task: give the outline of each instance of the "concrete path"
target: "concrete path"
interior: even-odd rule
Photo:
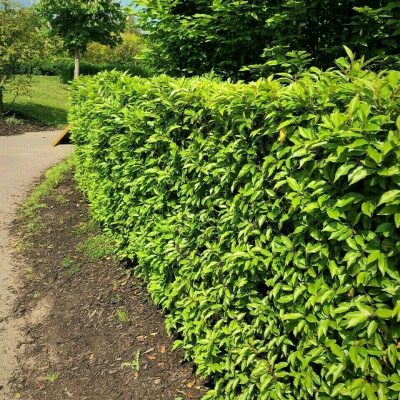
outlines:
[[[17,136],[0,136],[0,400],[10,400],[8,392],[8,382],[16,365],[17,349],[17,344],[20,339],[18,324],[12,317],[13,304],[18,286],[17,272],[12,260],[11,239],[8,234],[8,227],[15,217],[18,206],[24,199],[28,191],[37,178],[47,169],[70,154],[73,146],[67,145],[59,146],[55,148],[51,147],[51,143],[60,132],[40,132],[38,133],[29,133]]]

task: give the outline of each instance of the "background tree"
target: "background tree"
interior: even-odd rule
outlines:
[[[29,88],[29,76],[19,74],[21,65],[28,62],[32,58],[38,55],[40,51],[40,44],[38,38],[38,33],[35,27],[35,16],[31,9],[20,8],[17,4],[7,0],[0,0],[0,117],[4,115],[5,110],[4,101],[4,94],[6,90],[14,93],[16,96],[22,92],[27,92]]]
[[[75,68],[74,77],[79,76],[80,62],[81,53],[85,51],[89,43],[94,41],[106,45],[113,46],[121,41],[120,33],[124,30],[127,16],[126,10],[117,2],[113,0],[40,0],[39,7],[40,13],[49,21],[51,28],[53,34],[62,38],[65,47],[68,52],[75,57]]]
[[[258,0],[143,0],[142,27],[149,37],[149,42],[152,46],[149,58],[159,70],[176,75],[189,75],[205,73],[213,69],[224,76],[243,77],[240,71],[244,66],[255,65],[263,65],[267,73],[277,67],[300,67],[310,62],[319,67],[325,68],[332,66],[335,59],[343,54],[343,45],[349,46],[360,56],[373,57],[378,55],[382,63],[388,62],[388,57],[398,59],[400,52],[398,44],[400,37],[400,2],[387,0],[348,0],[344,1],[330,0],[276,0],[272,1]]]

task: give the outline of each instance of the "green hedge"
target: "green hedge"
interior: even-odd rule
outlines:
[[[20,66],[19,73],[23,74],[27,73],[35,75],[40,75],[59,76],[63,83],[67,83],[73,80],[74,70],[74,58],[48,58],[31,60],[31,62]],[[143,77],[148,77],[152,75],[151,71],[145,67],[135,62],[119,62],[95,64],[82,59],[80,67],[80,71],[82,75],[95,75],[100,72],[116,70],[122,72],[129,72],[131,75]]]
[[[80,66],[80,75],[95,75],[99,73],[99,72],[116,70],[122,72],[128,72],[130,75],[143,77],[147,77],[151,76],[150,71],[146,68],[136,63],[126,63],[122,62],[108,63],[104,63],[96,64],[83,60],[82,59]],[[66,60],[58,65],[58,73],[63,83],[67,83],[73,80],[74,72],[74,60]]]
[[[136,261],[138,274],[145,278],[154,301],[167,311],[167,328],[178,336],[176,342],[197,365],[199,374],[211,377],[212,387],[204,399],[233,400],[294,399],[398,399],[400,395],[400,158],[400,72],[365,73],[342,62],[342,70],[320,71],[314,68],[295,81],[288,76],[247,84],[234,84],[205,78],[175,79],[163,76],[147,80],[113,72],[79,80],[72,85],[70,120],[76,145],[77,178],[89,201],[94,216],[117,240],[121,255]]]

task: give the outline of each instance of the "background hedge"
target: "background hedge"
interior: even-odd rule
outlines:
[[[68,83],[73,80],[74,70],[74,59],[70,58],[63,57],[59,58],[49,58],[35,59],[20,66],[19,73],[24,74],[59,76],[61,81],[64,83]],[[148,77],[152,75],[152,72],[147,68],[133,61],[131,62],[120,62],[122,61],[94,63],[84,60],[81,61],[80,71],[82,75],[95,75],[100,72],[116,70],[122,72],[128,72],[130,75],[144,77]]]
[[[289,76],[246,84],[233,84],[205,78],[175,79],[163,76],[147,80],[113,72],[79,80],[73,84],[70,118],[77,155],[77,178],[89,201],[94,215],[118,241],[121,255],[136,260],[138,274],[145,278],[154,301],[168,312],[167,327],[179,336],[176,342],[198,366],[199,373],[212,377],[213,387],[204,398],[221,400],[240,399],[398,399],[400,394],[400,240],[400,72],[364,73],[356,62],[351,65],[341,60],[341,69],[322,72],[314,68],[294,82]]]

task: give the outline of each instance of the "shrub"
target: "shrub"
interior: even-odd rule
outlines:
[[[83,75],[95,75],[99,73],[99,72],[116,70],[122,72],[127,72],[131,75],[145,77],[152,75],[150,71],[140,65],[133,62],[129,63],[116,62],[112,63],[107,63],[95,64],[82,60],[80,66],[80,73]],[[74,63],[72,59],[67,59],[59,64],[58,68],[58,73],[63,83],[67,83],[73,79],[74,71]]]
[[[56,57],[54,58],[44,58],[40,60],[35,60],[30,63],[25,65],[21,72],[23,73],[28,72],[37,75],[42,75],[59,76],[63,83],[67,83],[73,79],[74,69],[74,61],[72,58],[64,57]],[[127,72],[131,75],[145,77],[151,76],[152,72],[143,66],[135,62],[125,63],[127,62],[104,62],[99,64],[88,62],[82,59],[80,69],[82,75],[95,75],[100,72],[116,70],[122,72]]]
[[[143,38],[138,34],[126,32],[126,33],[121,34],[122,42],[114,47],[107,46],[96,42],[90,43],[84,55],[84,59],[89,62],[97,64],[118,62],[121,63],[133,63],[136,56],[138,56],[143,49],[145,44]]]
[[[400,72],[392,71],[377,74],[360,70],[358,62],[348,63],[340,59],[341,69],[322,72],[315,67],[295,81],[288,76],[248,84],[220,82],[211,78],[175,79],[163,76],[147,80],[113,72],[74,82],[71,91],[72,106],[70,114],[77,159],[77,178],[91,205],[93,216],[116,238],[120,255],[137,261],[137,273],[146,280],[154,301],[168,312],[167,328],[179,336],[176,342],[197,365],[199,374],[212,377],[214,386],[203,398],[220,400],[307,399],[398,399],[400,392],[400,273]]]

